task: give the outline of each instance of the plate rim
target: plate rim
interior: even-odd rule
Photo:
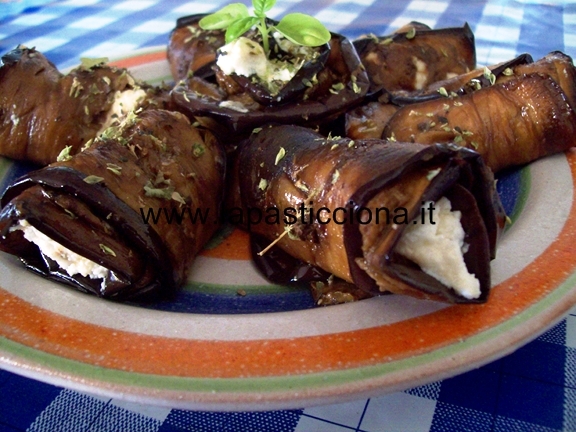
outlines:
[[[344,401],[373,396],[435,381],[480,366],[505,355],[535,337],[560,320],[576,301],[576,272],[572,274],[539,300],[510,319],[466,339],[451,356],[452,366],[446,366],[446,357],[441,357],[445,365],[429,363],[410,380],[399,379],[394,368],[402,363],[432,354],[425,353],[384,363],[393,371],[379,375],[379,379],[369,375],[366,370],[383,366],[379,364],[347,369],[362,378],[340,384],[281,391],[225,392],[206,392],[178,390],[167,393],[161,390],[132,383],[114,383],[89,379],[31,359],[30,352],[36,352],[35,357],[52,356],[65,361],[76,362],[76,360],[64,359],[0,336],[0,364],[8,370],[37,379],[77,390],[134,401],[178,408],[214,410],[242,410],[285,409]],[[165,45],[140,49],[112,60],[122,66],[122,59],[141,59],[138,61],[162,60],[161,50],[165,55]],[[512,339],[499,343],[505,347],[491,343],[508,325],[517,331],[508,334]],[[572,183],[576,183],[576,152],[570,151],[566,156],[571,169]],[[94,375],[106,376],[106,368],[84,363],[87,368],[94,368]],[[481,353],[473,363],[469,363],[470,348]],[[253,382],[259,379],[268,380],[276,377],[231,378]],[[574,187],[570,215],[575,213],[576,191]],[[320,376],[343,372],[338,370],[314,373]],[[433,350],[436,354],[449,348],[455,349],[453,344]],[[383,376],[389,385],[382,387]],[[127,376],[134,376],[135,372],[126,371]],[[520,321],[526,325],[520,326],[515,321]],[[478,338],[486,340],[475,344]]]

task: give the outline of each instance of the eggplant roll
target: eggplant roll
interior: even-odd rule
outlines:
[[[423,102],[428,100],[444,98],[446,94],[454,96],[459,96],[473,92],[485,87],[489,87],[496,82],[500,83],[506,81],[513,73],[516,67],[534,63],[530,55],[525,53],[511,60],[487,67],[479,68],[463,74],[454,76],[440,81],[437,81],[422,89],[417,91],[400,91],[388,97],[388,101],[398,106],[403,106],[411,104]]]
[[[492,174],[477,152],[451,145],[427,146],[378,140],[352,140],[345,138],[324,137],[311,130],[296,126],[264,127],[242,144],[236,165],[237,195],[253,240],[253,253],[256,265],[268,275],[267,269],[277,269],[273,279],[284,282],[300,280],[304,264],[320,270],[301,279],[321,277],[331,274],[373,294],[391,292],[451,302],[473,303],[486,301],[490,286],[490,261],[495,255],[495,247],[504,216],[495,188]],[[267,242],[275,245],[269,250],[263,249]],[[277,263],[286,257],[286,263]]]
[[[370,94],[381,88],[388,92],[421,90],[434,82],[465,73],[476,68],[476,58],[474,36],[468,24],[460,28],[451,28],[432,30],[418,23],[411,23],[393,34],[381,37],[369,36],[355,41],[354,44],[365,67],[371,82]]]
[[[370,102],[346,113],[346,122],[345,127],[346,135],[354,139],[380,138],[384,129],[394,113],[403,106],[413,105],[407,112],[414,116],[421,110],[417,104],[438,99],[437,105],[445,108],[446,97],[453,98],[473,93],[479,90],[514,80],[529,74],[535,74],[548,75],[557,83],[564,93],[566,99],[572,108],[576,107],[576,71],[571,58],[562,52],[557,51],[551,53],[535,62],[529,54],[522,54],[511,60],[487,67],[477,69],[467,73],[434,83],[424,89],[417,91],[403,91],[381,94],[377,101]],[[426,115],[431,115],[429,110]]]
[[[566,150],[576,145],[576,115],[560,85],[549,75],[536,73],[520,76],[514,76],[500,84],[496,84],[462,96],[453,96],[406,106],[397,111],[389,121],[383,131],[383,137],[400,141],[430,144],[453,142],[478,151],[484,158],[488,166],[495,172],[510,166],[525,164],[541,157]]]
[[[206,77],[214,74],[212,68],[216,61],[218,48],[225,45],[224,31],[209,31],[201,29],[198,24],[199,20],[206,14],[197,14],[179,18],[176,23],[176,27],[172,31],[170,35],[167,51],[167,56],[173,78],[178,82],[192,76]]]
[[[440,81],[435,82],[420,90],[385,92],[380,94],[377,101],[371,101],[347,112],[345,116],[345,135],[354,139],[380,138],[386,125],[397,110],[403,106],[415,104],[431,100],[442,99],[448,96],[454,97],[464,95],[492,85],[496,82],[500,83],[507,80],[512,76],[522,74],[522,72],[515,72],[517,66],[533,63],[532,57],[527,54],[522,54],[514,59],[491,67],[478,69]],[[533,72],[539,69],[550,70],[550,64],[542,65],[538,68],[530,66]],[[567,68],[557,65],[558,70]]]
[[[55,162],[60,152],[67,147],[70,154],[74,154],[87,142],[117,119],[123,117],[131,110],[149,103],[156,95],[161,99],[160,90],[138,84],[125,69],[107,66],[99,62],[83,65],[64,75],[42,54],[36,50],[20,46],[2,57],[0,64],[0,155],[44,165]]]
[[[572,58],[566,54],[559,51],[554,51],[535,62],[524,62],[513,66],[506,74],[509,78],[514,77],[537,73],[550,76],[560,87],[564,93],[566,98],[573,109],[576,109],[576,69],[574,66]]]
[[[270,37],[270,57],[268,60],[252,31],[225,46],[219,46],[223,41],[222,31],[204,31],[196,25],[203,15],[197,15],[181,19],[172,34],[168,54],[175,79],[180,80],[172,91],[172,99],[178,109],[197,119],[207,118],[214,120],[202,124],[212,124],[216,132],[221,132],[224,125],[230,135],[249,134],[251,130],[269,122],[315,125],[331,120],[361,102],[367,91],[369,84],[368,77],[351,42],[342,36],[333,34],[330,42],[320,47],[298,47],[282,38]]]
[[[155,297],[169,292],[185,282],[191,262],[216,229],[216,220],[222,196],[225,162],[223,151],[211,133],[193,127],[184,115],[164,110],[146,110],[137,116],[129,116],[119,125],[108,129],[86,149],[65,161],[58,162],[28,174],[11,185],[3,195],[0,216],[0,249],[16,256],[30,269],[48,278],[69,284],[78,289],[102,297],[118,299]],[[201,223],[192,219],[195,208],[211,214],[211,220]]]
[[[572,108],[576,106],[576,87],[574,83],[576,79],[576,71],[571,57],[559,51],[555,51],[538,60],[534,61],[531,55],[526,53],[520,55],[513,59],[494,65],[474,70],[467,73],[436,82],[421,90],[409,92],[402,91],[387,95],[386,101],[395,105],[402,106],[441,98],[447,95],[456,96],[465,95],[496,84],[500,84],[520,76],[537,73],[550,76],[563,90]]]

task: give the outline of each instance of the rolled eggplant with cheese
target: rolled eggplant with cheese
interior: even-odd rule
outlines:
[[[246,217],[243,225],[250,230],[254,263],[272,280],[283,283],[321,280],[330,275],[351,283],[369,294],[392,292],[423,298],[460,303],[477,303],[487,300],[490,287],[490,261],[493,257],[503,217],[492,174],[476,152],[451,145],[428,146],[379,140],[352,140],[348,138],[325,137],[311,130],[295,126],[273,126],[263,128],[242,144],[235,169],[237,182],[235,193]]]
[[[465,95],[496,84],[502,84],[516,78],[531,74],[549,75],[560,87],[564,91],[566,98],[572,107],[576,107],[576,87],[574,83],[576,79],[576,71],[571,57],[559,51],[554,51],[535,62],[530,54],[524,53],[512,59],[495,65],[479,68],[464,74],[455,76],[444,80],[434,82],[422,90],[409,92],[401,91],[386,95],[386,102],[399,106],[408,105],[445,97],[455,97]]]
[[[427,87],[432,83],[465,73],[476,68],[476,57],[474,36],[468,24],[460,28],[431,29],[419,23],[410,23],[391,35],[381,36],[368,35],[353,42],[370,79],[370,93],[382,90],[393,94],[399,91],[417,91]]]
[[[175,78],[179,80],[172,92],[172,98],[178,109],[220,133],[227,131],[229,136],[238,138],[238,134],[248,134],[255,128],[269,122],[288,124],[319,125],[332,120],[360,102],[366,94],[369,84],[367,75],[351,42],[341,35],[332,34],[329,42],[319,46],[301,46],[295,44],[275,31],[271,31],[269,39],[269,53],[265,52],[256,31],[250,30],[243,36],[225,45],[222,30],[203,30],[197,25],[203,15],[196,15],[181,20],[172,34],[168,55]]]
[[[525,164],[544,156],[564,151],[576,145],[576,115],[563,89],[550,75],[532,73],[519,76],[510,76],[504,81],[461,96],[446,94],[446,97],[403,107],[392,116],[382,133],[382,138],[426,144],[446,143],[450,142],[476,150],[483,156],[488,166],[495,172],[507,167]]]
[[[531,55],[523,54],[513,59],[490,67],[481,68],[432,83],[424,88],[417,90],[399,90],[392,92],[382,91],[377,101],[369,101],[365,104],[347,112],[345,116],[345,135],[354,139],[380,138],[385,127],[392,117],[401,107],[438,99],[443,99],[447,97],[455,97],[471,93],[480,89],[509,80],[511,76],[524,74],[528,70],[535,72],[550,71],[551,58],[534,65]],[[568,69],[563,60],[561,65],[555,65],[554,70],[563,71]],[[526,68],[521,69],[521,66],[532,64]],[[571,78],[571,74],[566,76]]]
[[[448,95],[453,97],[471,93],[480,89],[508,80],[510,76],[514,75],[516,69],[526,65],[534,65],[532,56],[526,53],[518,56],[510,60],[486,67],[478,68],[466,73],[448,78],[440,81],[436,81],[424,88],[416,91],[399,91],[389,95],[387,101],[398,106],[403,106],[422,102],[434,99],[440,99]],[[536,72],[534,66],[529,66],[532,70],[532,72]]]
[[[169,103],[168,92],[159,88],[153,88],[137,82],[125,69],[108,66],[103,63],[104,59],[85,59],[84,64],[63,75],[44,55],[33,48],[20,46],[1,57],[0,68],[0,155],[15,159],[28,161],[43,166],[56,161],[57,157],[64,148],[68,148],[68,154],[74,154],[89,140],[95,137],[113,123],[120,120],[133,110],[150,105],[160,108]]]
[[[185,282],[191,262],[217,228],[218,214],[223,191],[225,161],[223,151],[211,133],[193,127],[183,114],[162,110],[146,110],[138,115],[130,115],[119,125],[109,128],[80,153],[26,175],[7,188],[2,198],[0,216],[0,250],[15,255],[31,270],[48,278],[71,285],[81,291],[112,299],[155,298],[169,293]],[[195,218],[197,209],[208,219]]]

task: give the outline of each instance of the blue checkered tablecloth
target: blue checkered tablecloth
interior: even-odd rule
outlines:
[[[576,308],[555,327],[510,355],[483,367],[445,380],[376,398],[328,406],[269,412],[199,412],[154,407],[90,395],[46,384],[0,370],[0,431],[268,431],[504,431],[519,430],[542,431],[576,430]],[[412,20],[423,22],[434,28],[459,26],[468,21],[476,36],[478,64],[490,64],[509,59],[518,53],[527,52],[538,58],[554,50],[561,50],[572,56],[576,55],[576,2],[521,0],[515,1],[417,0],[411,1],[353,0],[335,0],[309,1],[279,0],[270,15],[277,16],[296,10],[314,15],[332,30],[355,38],[368,31],[384,35]],[[60,68],[72,66],[82,57],[97,57],[129,52],[139,48],[165,44],[177,18],[188,14],[215,11],[229,0],[125,0],[18,1],[18,6],[0,0],[0,55],[20,44],[36,47]]]
[[[152,432],[217,431],[243,432],[264,431],[288,432],[337,431],[435,431],[503,431],[543,431],[576,430],[576,308],[567,318],[538,338],[510,355],[485,366],[449,379],[371,399],[326,406],[292,410],[261,412],[202,412],[153,407],[89,395],[39,382],[0,370],[0,431],[43,431],[120,432],[129,431]]]

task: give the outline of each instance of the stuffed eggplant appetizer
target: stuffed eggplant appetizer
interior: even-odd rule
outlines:
[[[51,279],[66,283],[82,291],[112,299],[148,298],[165,295],[185,282],[191,262],[214,232],[223,192],[225,162],[223,150],[210,132],[193,127],[183,114],[161,110],[146,110],[137,116],[131,114],[119,125],[109,128],[80,153],[28,174],[10,186],[2,196],[0,218],[0,249],[16,256],[31,270]],[[190,213],[191,209],[201,209],[210,213],[211,221],[194,222]],[[178,224],[169,222],[179,215]]]
[[[261,220],[250,218],[243,223],[250,229],[255,264],[274,282],[284,283],[297,281],[322,280],[331,275],[353,284],[372,295],[389,291],[423,298],[462,303],[484,302],[490,290],[490,260],[494,257],[497,238],[504,219],[491,172],[476,152],[451,145],[427,146],[378,140],[357,140],[325,137],[311,130],[296,126],[264,127],[242,144],[235,169],[237,184],[234,192],[245,215],[261,214]]]
[[[449,28],[433,30],[423,24],[415,22],[403,27],[391,35],[380,37],[370,35],[354,41],[355,46],[363,64],[366,68],[371,84],[369,93],[372,94],[382,90],[393,94],[400,91],[405,92],[417,91],[427,87],[432,83],[465,73],[476,68],[476,58],[474,36],[470,28],[467,24],[460,28]]]
[[[366,93],[369,85],[368,78],[352,43],[342,36],[330,33],[313,18],[302,14],[289,14],[278,22],[266,19],[261,10],[261,17],[248,17],[247,11],[240,13],[246,25],[239,29],[230,25],[226,31],[218,19],[219,14],[193,16],[180,19],[171,37],[168,55],[175,78],[180,80],[172,91],[173,102],[184,112],[198,120],[209,119],[202,124],[210,124],[221,133],[224,125],[230,136],[245,133],[268,122],[315,125],[331,120],[360,102]],[[322,26],[306,34],[307,25]],[[228,38],[231,29],[234,37]],[[302,31],[302,35],[290,33]]]
[[[453,97],[468,94],[485,87],[489,87],[496,82],[502,82],[508,79],[521,66],[533,63],[532,57],[527,54],[522,54],[514,59],[488,68],[479,68],[466,73],[431,83],[422,89],[416,90],[398,90],[391,92],[382,89],[377,101],[371,101],[346,113],[345,120],[345,135],[354,139],[380,138],[386,125],[395,113],[402,107],[432,100],[443,99],[449,96]],[[548,69],[542,64],[538,69]]]
[[[64,75],[42,54],[34,49],[21,46],[2,56],[0,64],[0,155],[41,165],[56,162],[57,157],[64,148],[68,148],[68,154],[75,154],[89,140],[95,137],[113,123],[119,121],[132,110],[150,105],[162,108],[169,102],[167,91],[139,83],[124,69],[103,65],[103,59],[87,60],[79,67]]]
[[[525,164],[544,156],[567,150],[576,145],[576,114],[574,110],[574,95],[576,90],[575,71],[570,58],[560,53],[553,53],[540,61],[503,69],[497,76],[487,68],[481,80],[477,80],[477,89],[461,94],[444,90],[443,97],[403,107],[392,116],[382,133],[383,137],[400,141],[427,144],[452,142],[478,151],[484,158],[488,166],[495,172],[510,166]]]

